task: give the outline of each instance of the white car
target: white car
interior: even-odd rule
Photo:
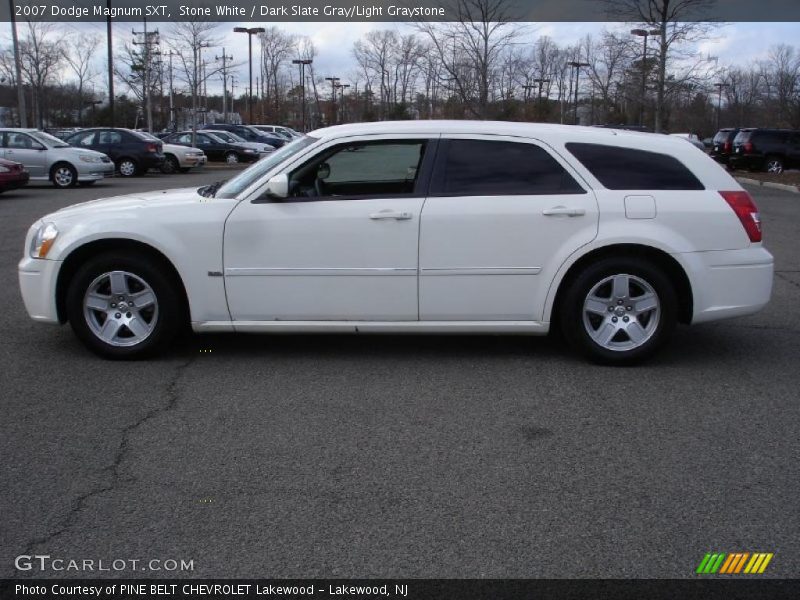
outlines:
[[[37,321],[70,324],[79,338],[99,355],[112,358],[140,357],[162,349],[185,322],[198,332],[473,333],[544,334],[557,327],[576,349],[601,362],[619,364],[641,360],[663,344],[677,323],[699,323],[755,313],[769,302],[774,259],[763,246],[759,214],[748,193],[714,161],[675,137],[572,126],[458,121],[409,121],[345,125],[318,130],[280,149],[221,185],[145,193],[83,203],[49,214],[29,228],[18,276],[27,312]]]
[[[180,172],[184,173],[188,172],[192,168],[201,167],[205,165],[207,161],[207,157],[201,149],[174,144],[164,143],[162,140],[163,150],[165,160],[161,168],[161,172],[169,174]]]

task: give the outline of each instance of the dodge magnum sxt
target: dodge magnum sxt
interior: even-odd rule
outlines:
[[[38,321],[69,324],[90,349],[108,358],[139,358],[162,349],[186,322],[197,332],[378,332],[543,334],[557,328],[575,349],[600,362],[620,364],[644,359],[664,343],[677,323],[698,323],[755,313],[770,300],[774,259],[762,245],[761,221],[752,199],[724,169],[684,140],[668,136],[581,127],[516,123],[422,121],[344,125],[318,130],[283,147],[226,182],[200,188],[137,194],[83,203],[49,214],[30,227],[18,273],[27,312]]]

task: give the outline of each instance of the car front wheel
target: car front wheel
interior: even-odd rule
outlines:
[[[596,362],[617,365],[633,364],[651,356],[669,337],[676,324],[677,295],[671,282],[661,269],[647,261],[637,259],[607,258],[585,268],[571,281],[564,297],[564,305],[560,307],[560,323],[563,334],[572,347]]]
[[[66,301],[67,315],[74,332],[89,349],[103,357],[113,359],[138,359],[157,353],[167,346],[179,329],[182,311],[176,286],[161,268],[153,261],[110,253],[112,254],[91,259],[78,269],[69,286]]]
[[[74,186],[77,182],[77,172],[70,164],[62,163],[54,166],[51,173],[51,180],[54,186],[61,188],[68,188]]]

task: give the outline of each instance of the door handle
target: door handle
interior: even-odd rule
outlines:
[[[558,206],[543,210],[542,214],[545,216],[564,216],[573,217],[582,216],[586,213],[585,209],[581,208],[573,208],[562,206]]]
[[[393,219],[396,220],[407,220],[412,219],[412,213],[408,212],[399,212],[392,210],[383,210],[378,212],[369,214],[369,218],[373,220]]]

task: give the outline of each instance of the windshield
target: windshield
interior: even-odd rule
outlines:
[[[234,142],[238,143],[247,141],[245,139],[235,134],[229,132],[223,131],[214,131],[213,135],[227,142]]]
[[[317,138],[305,136],[290,143],[270,154],[266,158],[262,159],[220,187],[215,196],[219,198],[234,198],[245,189],[258,180],[283,161],[312,144],[318,142]]]
[[[41,142],[46,146],[53,148],[59,148],[70,147],[70,145],[62,140],[56,137],[44,132],[37,131],[30,134],[36,139]]]

